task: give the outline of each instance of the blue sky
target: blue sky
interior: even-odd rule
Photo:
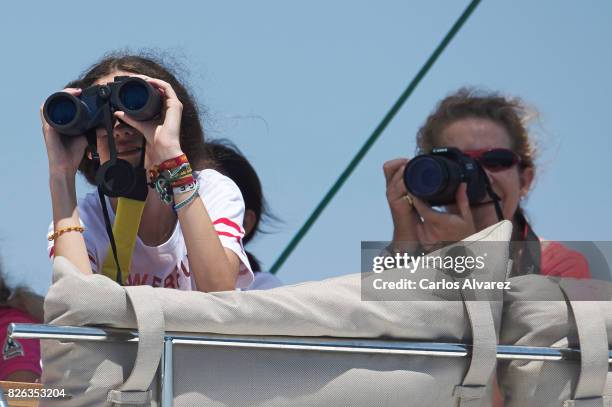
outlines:
[[[229,138],[239,146],[259,172],[271,209],[284,222],[268,227],[276,233],[261,235],[250,248],[269,268],[468,3],[464,1],[374,1],[142,2],[108,1],[104,3],[23,1],[5,6],[0,21],[3,91],[0,101],[2,144],[0,167],[4,185],[0,190],[0,253],[14,281],[22,281],[43,292],[50,282],[50,266],[45,254],[47,226],[51,216],[46,159],[37,108],[47,96],[78,75],[105,52],[120,48],[154,48],[171,56],[185,68],[184,78],[207,111],[204,121],[208,136]],[[609,128],[612,61],[612,2],[602,0],[585,2],[520,0],[515,2],[483,1],[279,273],[287,284],[360,271],[360,240],[388,240],[391,235],[391,224],[385,197],[382,163],[391,158],[413,155],[415,132],[438,100],[461,86],[474,85],[519,96],[540,111],[540,120],[532,129],[540,147],[537,181],[526,205],[536,231],[546,238],[558,240],[612,240],[612,184],[609,167],[612,144]],[[80,181],[79,194],[91,190]]]

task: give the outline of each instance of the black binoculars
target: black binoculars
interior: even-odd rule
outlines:
[[[434,148],[431,153],[417,156],[410,161],[404,170],[403,179],[408,192],[434,206],[441,206],[455,203],[456,192],[461,182],[467,182],[467,193],[470,204],[474,204],[483,200],[487,193],[487,175],[479,163],[456,148],[450,147]]]
[[[103,106],[109,103],[112,111],[120,110],[137,120],[142,121],[150,120],[161,112],[161,95],[155,88],[146,81],[138,77],[122,76],[115,76],[113,82],[103,85],[96,85],[83,89],[81,94],[77,97],[65,92],[57,92],[48,97],[43,107],[43,114],[46,121],[60,133],[69,136],[80,136],[90,130],[104,125]]]

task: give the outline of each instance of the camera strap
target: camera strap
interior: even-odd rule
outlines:
[[[527,220],[523,212],[523,209],[519,206],[514,216],[514,221],[518,228],[518,237],[511,242],[511,252],[514,259],[515,259],[511,276],[515,276],[529,274],[541,274],[541,245],[538,237]]]
[[[122,281],[122,275],[119,261],[117,257],[117,250],[109,215],[105,197],[101,187],[99,185],[97,188],[99,200],[102,208],[106,231],[109,238],[110,244],[115,262],[117,273],[115,281],[120,285]],[[87,133],[88,149],[91,154],[94,166],[94,170],[97,171],[100,167],[100,159],[97,150],[97,138],[94,130]]]
[[[136,183],[128,195],[118,197],[118,202],[112,229],[112,235],[111,246],[104,261],[102,269],[102,273],[122,285],[126,284],[130,269],[132,256],[135,245],[148,192],[148,187],[146,181],[146,173],[144,169],[144,162],[146,142],[143,138],[141,159],[138,165],[135,169],[136,174]],[[113,247],[113,240],[114,240],[115,247]],[[120,274],[122,269],[124,274]]]
[[[491,198],[494,205],[497,216],[500,223],[504,218],[500,203],[501,199],[499,197],[494,191],[491,185],[489,178],[484,170],[481,167],[480,169],[484,178],[485,185],[487,192]]]

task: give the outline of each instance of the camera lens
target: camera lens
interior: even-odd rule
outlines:
[[[70,136],[77,136],[81,135],[87,130],[90,123],[90,115],[88,106],[83,100],[65,92],[56,92],[47,98],[43,107],[43,114],[45,119],[49,125],[62,134]]]
[[[77,108],[74,102],[71,98],[59,96],[50,101],[50,102],[47,106],[47,114],[50,121],[57,125],[64,125],[70,123],[75,117],[77,112]]]
[[[135,175],[134,170],[131,164],[124,160],[119,159],[108,161],[100,167],[96,174],[96,184],[100,186],[105,195],[112,197],[125,196],[134,188],[135,180]]]
[[[413,194],[418,197],[428,197],[433,195],[444,187],[446,179],[446,172],[439,161],[430,156],[421,156],[414,159],[408,166],[404,175],[405,183]]]
[[[146,105],[149,98],[149,94],[148,90],[142,83],[134,81],[127,81],[120,89],[119,94],[119,98],[122,104],[126,109],[131,110],[140,110]]]
[[[113,93],[111,96],[111,102],[115,109],[123,111],[134,119],[142,121],[151,119],[160,113],[161,109],[161,95],[153,86],[141,78],[135,77],[116,77]]]
[[[456,192],[462,182],[467,182],[467,194],[470,203],[480,202],[486,195],[486,176],[477,162],[454,147],[434,148],[431,154],[418,155],[409,162],[404,171],[404,183],[409,193],[424,200],[433,206],[442,206],[454,203],[456,199]]]

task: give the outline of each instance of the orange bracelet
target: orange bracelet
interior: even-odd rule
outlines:
[[[182,164],[189,163],[186,154],[183,154],[179,156],[165,161],[158,165],[159,172],[160,171],[176,168],[176,167],[180,167]]]
[[[48,235],[48,241],[53,241],[63,234],[67,232],[76,231],[83,233],[85,229],[81,226],[68,226],[70,227],[65,227],[58,230],[53,233]]]

